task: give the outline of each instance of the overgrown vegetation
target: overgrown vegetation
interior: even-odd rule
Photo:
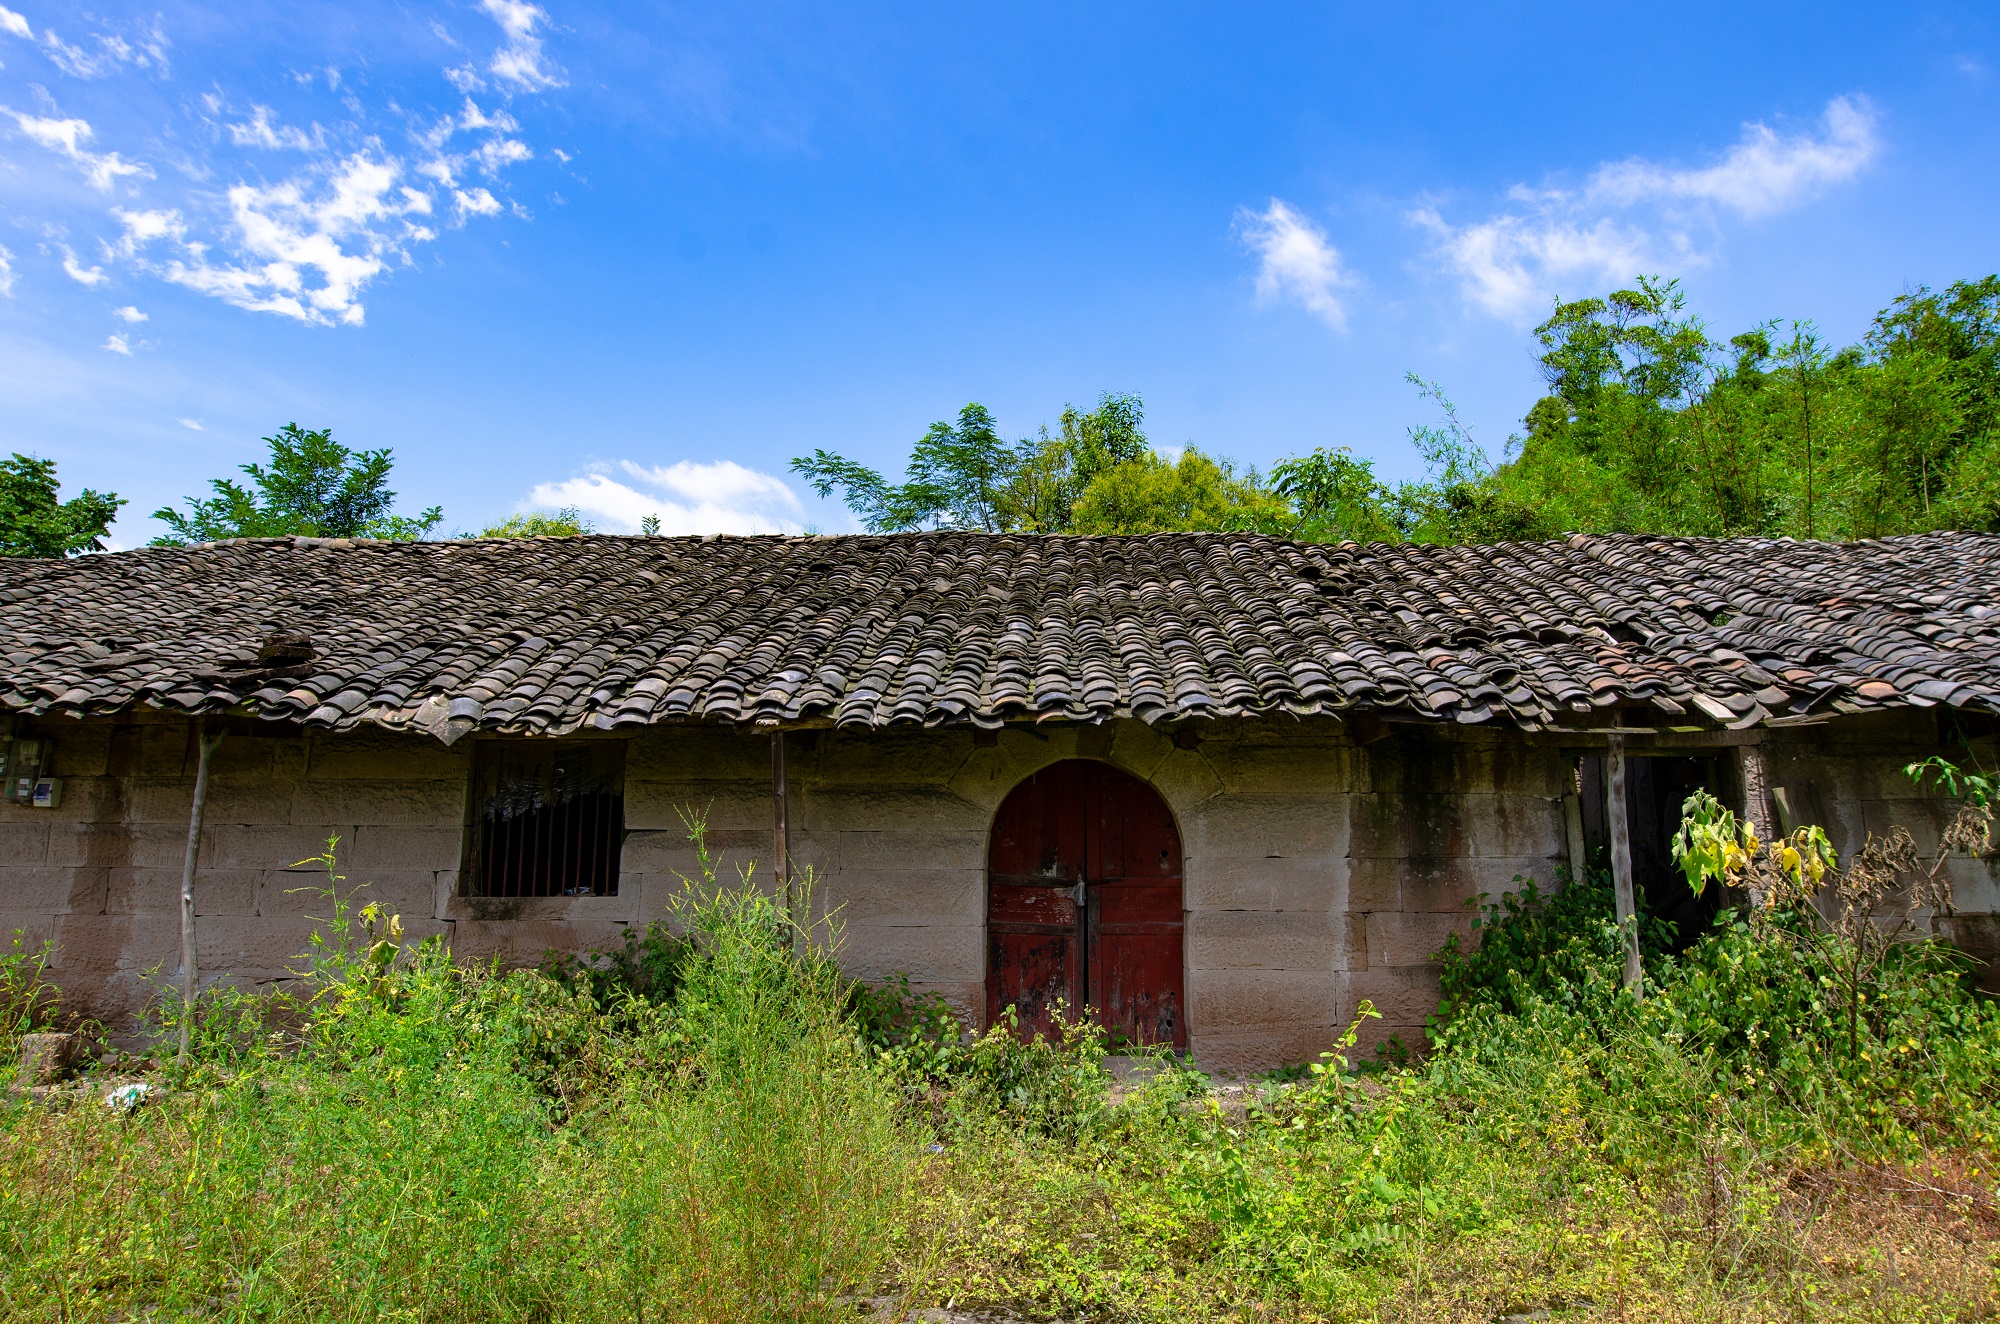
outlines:
[[[1634,288],[1559,304],[1536,330],[1545,393],[1495,456],[1478,443],[1438,383],[1408,377],[1438,421],[1408,430],[1426,476],[1391,485],[1346,447],[1323,447],[1277,462],[1266,476],[1188,447],[1171,463],[1150,448],[1137,395],[1106,394],[1091,412],[1066,407],[1057,430],[1009,443],[986,408],[969,403],[955,423],[937,422],[915,446],[904,483],[822,450],[792,463],[823,497],[838,492],[871,532],[932,528],[1051,533],[1135,533],[1177,530],[1242,530],[1321,540],[1463,543],[1610,532],[1854,539],[1939,529],[2000,530],[2000,275],[1898,295],[1859,344],[1835,350],[1810,323],[1768,321],[1722,342],[1689,314],[1677,282],[1642,277]]]
[[[815,906],[809,878],[786,904],[719,874],[696,827],[702,865],[672,915],[610,952],[515,972],[462,964],[331,885],[324,924],[290,992],[206,996],[194,1078],[127,1117],[97,1104],[104,1080],[67,1106],[13,1105],[0,1127],[0,1301],[10,1319],[812,1320],[951,1305],[1029,1318],[1482,1320],[1546,1310],[1553,1319],[1985,1319],[1996,1310],[2000,1013],[1970,989],[1967,960],[1929,934],[1947,874],[1897,848],[1834,861],[1789,842],[1753,844],[1719,807],[1691,801],[1683,855],[1709,886],[1763,879],[1677,955],[1650,929],[1644,998],[1621,989],[1622,943],[1603,878],[1517,892],[1483,908],[1476,947],[1444,951],[1446,999],[1422,1062],[1355,1062],[1371,1007],[1315,1063],[1222,1087],[1165,1054],[1115,1084],[1088,1013],[1058,1015],[1059,1038],[1023,1044],[1007,1023],[970,1035],[943,1001],[902,981],[853,986],[835,971],[838,918]],[[1993,850],[1981,781],[1949,768],[1966,809],[1945,850]],[[18,953],[5,989],[33,987],[32,959]],[[1849,921],[1865,905],[1875,938]]]

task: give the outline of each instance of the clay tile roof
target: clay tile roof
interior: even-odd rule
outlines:
[[[2000,713],[2000,537],[1947,533],[1847,544],[1613,536],[1475,547],[1314,545],[1236,533],[1087,538],[932,533],[878,537],[560,538],[403,543],[315,539],[250,540],[43,561],[0,561],[0,704],[34,713],[105,714],[141,705],[189,713],[237,711],[333,730],[371,723],[453,738],[473,730],[552,734],[680,721],[887,726],[1341,712],[1526,726],[1631,719],[1634,706],[1661,724],[1746,726],[1789,715],[1937,704]]]

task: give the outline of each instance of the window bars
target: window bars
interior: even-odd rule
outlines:
[[[470,895],[489,897],[616,896],[623,835],[624,741],[485,741],[476,749]]]

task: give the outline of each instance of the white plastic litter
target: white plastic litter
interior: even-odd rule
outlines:
[[[129,1115],[142,1105],[155,1092],[155,1087],[146,1082],[136,1082],[119,1086],[111,1090],[104,1098],[104,1105],[116,1112]]]

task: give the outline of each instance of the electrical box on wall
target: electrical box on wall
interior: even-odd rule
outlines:
[[[6,748],[4,759],[4,772],[0,772],[0,785],[4,785],[4,798],[11,803],[28,805],[34,802],[36,783],[41,777],[48,756],[48,741],[36,739],[13,740]]]
[[[62,778],[38,778],[33,784],[31,806],[38,809],[55,809],[61,806],[63,785]]]

